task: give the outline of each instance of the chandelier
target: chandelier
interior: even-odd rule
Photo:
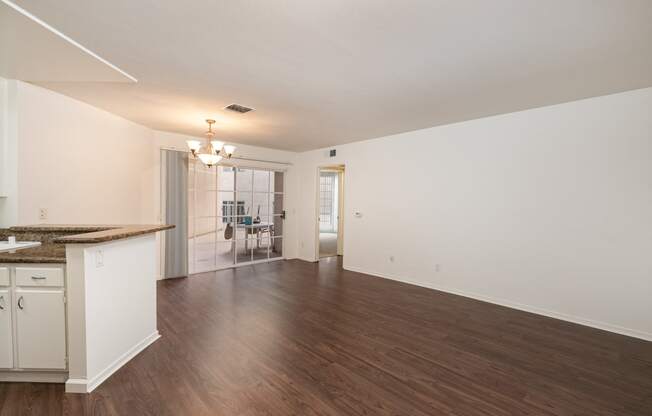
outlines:
[[[208,119],[207,118],[208,130],[205,134],[207,138],[207,143],[203,146],[201,140],[187,140],[187,144],[193,156],[197,158],[205,165],[210,168],[224,158],[231,158],[236,148],[235,146],[226,144],[224,142],[217,140],[213,140],[215,134],[212,130],[212,126],[216,120]]]

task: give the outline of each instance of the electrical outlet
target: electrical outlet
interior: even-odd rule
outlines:
[[[103,262],[103,251],[101,250],[97,250],[95,253],[95,259],[96,267],[103,267],[104,263]]]
[[[39,208],[39,219],[42,220],[47,220],[47,209],[45,208]]]

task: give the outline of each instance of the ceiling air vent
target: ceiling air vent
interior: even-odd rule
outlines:
[[[255,110],[252,108],[247,107],[237,104],[232,104],[227,106],[223,109],[237,112],[243,114]]]

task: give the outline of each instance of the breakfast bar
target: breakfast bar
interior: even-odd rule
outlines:
[[[40,241],[40,246],[0,254],[0,295],[3,299],[0,321],[0,381],[66,382],[66,392],[89,393],[118,369],[159,337],[156,319],[156,271],[157,247],[155,233],[172,228],[166,225],[36,225],[15,227],[0,231],[0,240],[5,240],[8,235],[17,236],[17,241]]]

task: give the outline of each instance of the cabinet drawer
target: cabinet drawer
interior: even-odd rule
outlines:
[[[59,268],[31,267],[17,267],[15,272],[16,280],[16,286],[32,286],[41,287],[45,286],[58,287],[64,287],[64,276],[63,269]]]
[[[9,286],[10,284],[9,273],[9,269],[5,267],[0,267],[0,286]]]

